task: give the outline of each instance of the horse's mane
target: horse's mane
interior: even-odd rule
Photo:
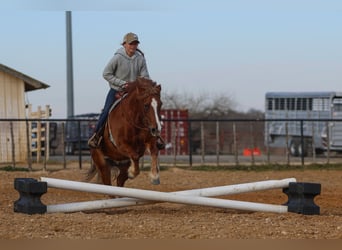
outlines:
[[[160,93],[160,88],[156,87],[159,86],[157,83],[149,79],[145,78],[137,78],[135,81],[131,82],[128,83],[128,85],[125,90],[126,90],[129,95],[136,91],[138,91],[138,93],[144,96],[155,95],[159,95]]]

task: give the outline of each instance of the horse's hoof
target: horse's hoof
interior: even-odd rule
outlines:
[[[160,183],[160,179],[159,178],[157,179],[151,179],[151,183],[154,185],[159,185]]]

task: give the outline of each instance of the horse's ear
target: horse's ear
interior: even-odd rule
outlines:
[[[160,92],[161,90],[161,85],[159,85],[161,84],[157,85],[157,88]]]

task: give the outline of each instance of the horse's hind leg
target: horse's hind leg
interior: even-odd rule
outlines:
[[[128,173],[128,177],[131,179],[133,179],[140,174],[139,163],[139,157],[135,156],[137,157],[131,158],[131,162],[130,166],[129,166],[127,171]]]
[[[129,165],[127,166],[120,167],[120,173],[117,178],[117,186],[119,187],[123,187],[125,183],[128,179],[128,171]]]
[[[91,155],[98,172],[98,173],[100,176],[103,184],[107,185],[111,185],[111,169],[107,162],[106,162],[105,158],[103,154],[100,150],[96,148],[97,149],[91,149]]]

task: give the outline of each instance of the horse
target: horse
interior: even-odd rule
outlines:
[[[157,140],[162,139],[160,135],[162,127],[160,112],[162,104],[160,96],[161,92],[161,85],[149,79],[143,78],[139,78],[135,81],[129,82],[125,90],[126,93],[115,106],[110,111],[104,127],[102,139],[98,148],[91,148],[90,152],[92,159],[91,167],[87,173],[86,181],[90,181],[98,172],[99,178],[104,185],[112,185],[112,179],[116,181],[117,186],[123,187],[128,178],[133,179],[140,174],[139,164],[140,157],[144,156],[145,152],[149,152],[151,157],[151,169],[150,173],[151,183],[156,185],[160,184],[159,171],[160,173],[159,160],[159,150],[157,146]]]

